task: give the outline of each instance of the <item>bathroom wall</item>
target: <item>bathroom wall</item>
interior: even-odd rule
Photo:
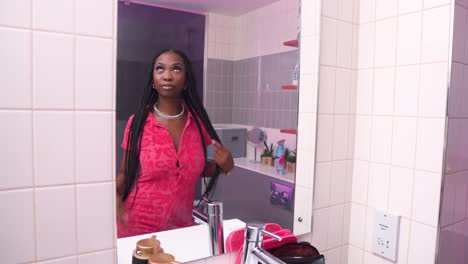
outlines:
[[[208,31],[208,55],[206,93],[206,104],[208,112],[215,123],[231,123],[281,129],[295,129],[297,125],[297,91],[282,90],[281,85],[291,84],[293,72],[298,59],[297,49],[283,46],[282,42],[297,38],[298,18],[298,1],[286,1],[282,0],[237,17],[231,17],[210,13],[208,17],[209,22]],[[271,33],[271,28],[275,28],[275,34]]]
[[[357,69],[357,62],[358,1],[322,1],[321,18],[319,87],[318,96],[317,142],[313,214],[312,242],[325,255],[327,263],[346,263],[348,252],[349,241],[348,237],[351,202],[351,194],[353,166],[355,109],[355,97]]]
[[[3,174],[0,181],[1,239],[0,255],[3,263],[51,263],[58,264],[113,263],[115,254],[113,164],[114,105],[115,39],[115,1],[70,0],[66,1],[57,0],[37,1],[21,0],[17,1],[0,1],[0,41],[2,45],[0,52],[0,63],[2,86],[0,90],[0,114],[2,146],[0,153],[0,165]]]
[[[467,153],[468,145],[468,108],[466,104],[468,96],[468,1],[456,1],[454,12],[454,21],[450,84],[448,112],[448,126],[444,177],[443,184],[443,197],[441,203],[441,222],[438,230],[439,234],[438,263],[449,264],[460,264],[468,262],[468,157]]]
[[[347,263],[388,263],[390,262],[373,254],[371,248],[375,208],[401,215],[398,254],[397,263],[435,263],[441,189],[445,133],[445,123],[451,36],[452,2],[445,0],[438,1],[422,0],[381,1],[361,0],[359,4],[358,36],[359,42],[358,55],[355,118],[354,156],[349,233],[349,243]]]

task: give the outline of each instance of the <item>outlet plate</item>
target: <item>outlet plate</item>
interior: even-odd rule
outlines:
[[[292,210],[293,208],[293,191],[294,193],[293,188],[279,183],[277,182],[271,182],[270,195],[270,203],[279,205],[288,210]]]
[[[400,221],[400,216],[386,213],[382,211],[376,210],[375,213],[374,223],[373,240],[373,244],[372,248],[374,253],[395,262],[397,259],[398,242]]]

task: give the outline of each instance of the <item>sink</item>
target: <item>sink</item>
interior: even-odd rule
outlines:
[[[123,238],[117,240],[117,264],[132,264],[132,253],[136,246],[137,240],[149,238],[152,235],[156,235],[158,240],[160,240],[164,252],[174,255],[177,261],[182,262],[187,262],[199,259],[210,257],[209,237],[208,225],[204,224],[194,226],[171,230]],[[239,228],[244,228],[246,224],[242,221],[237,219],[223,220],[224,238],[225,240],[231,232]]]

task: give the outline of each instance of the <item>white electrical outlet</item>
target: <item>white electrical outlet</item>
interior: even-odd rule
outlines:
[[[374,253],[390,260],[396,262],[397,258],[398,241],[400,220],[400,216],[396,215],[389,214],[378,210],[376,210],[375,214],[374,223],[373,240],[373,244],[372,248]]]

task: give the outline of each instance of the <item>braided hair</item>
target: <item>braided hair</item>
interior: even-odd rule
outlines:
[[[194,118],[196,124],[199,132],[202,143],[205,160],[207,160],[207,150],[203,141],[203,137],[201,125],[203,125],[210,137],[220,142],[220,140],[197,93],[195,80],[191,63],[187,56],[182,51],[171,49],[166,49],[159,52],[153,59],[148,82],[146,86],[137,111],[134,115],[128,134],[124,178],[124,191],[121,199],[125,202],[134,186],[138,192],[138,185],[135,185],[140,173],[140,153],[143,130],[147,117],[152,112],[152,107],[158,100],[159,96],[157,92],[153,87],[153,73],[156,61],[159,56],[165,53],[174,53],[178,55],[183,59],[185,71],[185,79],[186,89],[183,90],[182,97],[186,105],[188,110]],[[212,195],[218,179],[221,169],[217,164],[215,173],[209,177],[208,184],[205,180],[205,190],[202,196],[209,199]],[[202,124],[198,121],[201,120]]]

